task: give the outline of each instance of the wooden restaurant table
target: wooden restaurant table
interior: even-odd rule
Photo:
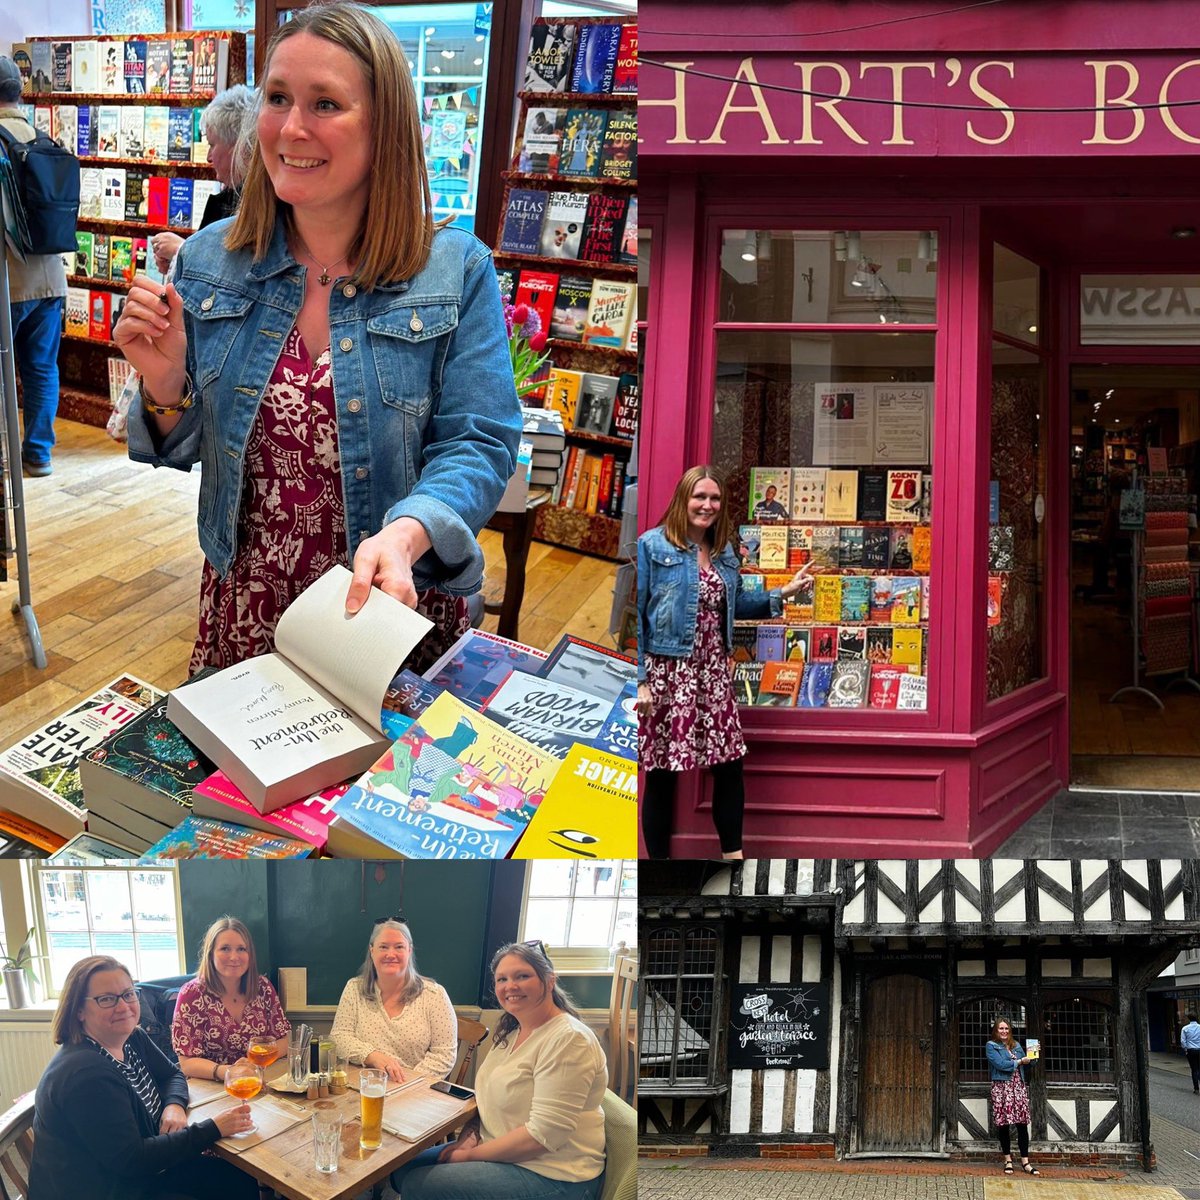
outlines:
[[[320,1100],[307,1100],[303,1095],[279,1094],[267,1087],[251,1104],[252,1111],[265,1099],[302,1107],[305,1116],[288,1128],[242,1150],[232,1150],[235,1139],[221,1139],[213,1148],[216,1154],[290,1200],[350,1200],[462,1126],[476,1113],[474,1101],[463,1103],[459,1110],[416,1142],[405,1141],[383,1130],[380,1149],[364,1150],[359,1147],[360,1118],[359,1097],[357,1090]],[[311,1114],[318,1106],[332,1104],[342,1111],[344,1120],[338,1170],[328,1174],[317,1173],[314,1162]],[[211,1104],[214,1112],[235,1103],[218,1084],[203,1080],[188,1079],[191,1098],[190,1121],[203,1120]]]

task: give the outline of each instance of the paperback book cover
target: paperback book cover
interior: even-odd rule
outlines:
[[[749,520],[756,521],[787,520],[789,513],[791,486],[791,468],[752,467],[750,474]]]
[[[124,65],[123,69],[125,90],[128,95],[144,95],[146,91],[146,75],[147,41],[139,39],[130,39],[125,42],[124,53]]]
[[[216,92],[218,85],[218,39],[212,35],[196,35],[194,42],[194,52],[193,89],[198,93]]]
[[[148,197],[147,192],[148,172],[135,168],[129,168],[127,172],[125,198],[125,218],[127,222],[145,223],[148,215]]]
[[[561,682],[614,702],[621,698],[628,683],[636,683],[637,671],[636,660],[613,649],[584,639],[572,634],[565,634],[559,639],[545,660],[533,673],[552,681]]]
[[[888,566],[895,570],[909,571],[913,569],[912,542],[912,526],[900,526],[889,530],[889,559]]]
[[[791,473],[791,492],[790,515],[794,520],[811,521],[824,519],[825,503],[826,469],[819,467],[794,467]]]
[[[853,525],[847,525],[839,527],[838,565],[842,568],[858,569],[864,567],[865,533],[863,526]]]
[[[844,624],[838,627],[838,662],[848,659],[866,661],[867,657],[867,631],[865,626]]]
[[[172,692],[166,714],[184,735],[224,771],[262,814],[346,779],[372,762],[387,743],[379,728],[383,697],[399,667],[432,626],[428,620],[375,587],[354,617],[345,614],[345,597],[351,582],[350,572],[338,564],[293,600],[277,624],[274,653],[256,656]]]
[[[189,178],[171,178],[169,188],[169,198],[168,221],[172,227],[180,229],[190,229],[192,218],[193,194],[193,181]]]
[[[144,108],[144,154],[147,159],[157,161],[167,161],[169,148],[170,110],[165,106],[155,105]]]
[[[41,97],[53,91],[53,66],[54,58],[51,43],[46,41],[29,42],[29,53],[31,64],[31,93]]]
[[[186,859],[292,859],[308,857],[314,849],[310,844],[293,839],[271,835],[244,827],[190,815],[159,842],[149,848],[138,862],[149,864],[159,861]]]
[[[887,507],[887,471],[875,469],[869,469],[859,472],[859,519],[863,521],[882,521],[886,519]]]
[[[93,137],[98,135],[98,131],[93,120],[93,112],[96,106],[90,105],[81,105],[77,107],[76,120],[76,145],[72,148],[74,153],[79,157],[95,155],[97,147]]]
[[[783,660],[785,656],[786,636],[786,628],[780,624],[763,624],[757,625],[755,660],[764,663]]]
[[[539,249],[540,255],[553,258],[576,259],[581,257],[580,250],[588,204],[588,196],[583,192],[554,191],[549,194],[542,223]]]
[[[858,471],[854,470],[829,469],[826,473],[825,488],[825,507],[824,518],[828,521],[856,521],[858,507]]]
[[[76,242],[77,250],[74,274],[89,278],[93,277],[95,269],[93,233],[86,231],[76,230]]]
[[[516,304],[528,306],[537,312],[543,330],[548,329],[552,319],[554,302],[558,287],[559,277],[556,272],[542,270],[529,269],[521,271],[518,277],[516,293]]]
[[[608,115],[601,152],[600,177],[623,180],[633,180],[637,178],[637,115],[634,109],[611,111]]]
[[[619,380],[614,376],[590,373],[584,373],[574,425],[576,431],[593,433],[607,436],[610,430]]]
[[[833,708],[860,708],[865,706],[867,702],[870,677],[870,664],[861,659],[840,659],[834,666],[828,695],[827,706]]]
[[[123,39],[111,39],[98,42],[98,50],[100,63],[101,93],[112,95],[124,95]]]
[[[892,663],[896,665],[911,666],[920,669],[922,658],[923,631],[918,627],[897,627],[893,629]]]
[[[611,92],[622,31],[622,25],[602,23],[582,26],[579,31],[578,46],[575,56],[571,80],[571,91],[575,93],[600,94]]]
[[[784,707],[796,707],[803,671],[803,664],[782,660],[766,662],[764,666],[756,702],[757,706]]]
[[[638,261],[638,199],[637,195],[631,195],[628,200],[626,215],[618,253],[617,262],[623,265],[631,265],[636,266]]]
[[[920,618],[920,579],[913,576],[892,577],[892,623],[898,625],[916,624]]]
[[[89,293],[89,314],[88,337],[94,340],[103,341],[109,340],[111,335],[111,305],[112,293],[102,290],[94,290]]]
[[[120,129],[122,109],[114,105],[100,105],[96,107],[97,133],[96,154],[100,157],[119,158]]]
[[[384,696],[381,713],[381,731],[394,741],[424,712],[443,689],[411,671],[404,669],[399,672],[390,684]]]
[[[741,561],[740,565],[744,568],[758,568],[761,564],[761,551],[762,531],[760,526],[747,524],[738,526],[738,553]]]
[[[580,276],[564,275],[560,278],[549,330],[550,336],[563,340],[582,341],[592,288],[592,279]]]
[[[841,621],[851,624],[864,623],[869,618],[872,587],[872,579],[867,576],[844,576],[842,580],[841,597]]]
[[[519,255],[538,255],[540,251],[540,231],[549,195],[544,191],[533,189],[513,188],[509,190],[500,246],[501,252]]]
[[[837,569],[840,563],[840,527],[831,525],[814,525],[812,536],[812,560],[818,568]]]
[[[758,564],[763,570],[778,571],[786,570],[788,566],[788,544],[789,528],[784,525],[765,524],[759,527],[760,543],[758,557]]]
[[[884,575],[875,575],[870,578],[871,586],[871,592],[869,613],[871,621],[890,623],[892,616],[892,581],[890,576]]]
[[[132,241],[130,237],[114,235],[109,238],[110,268],[110,279],[114,281],[130,282],[133,277],[133,262]]]
[[[13,42],[10,55],[20,74],[22,85],[22,96],[27,96],[33,93],[34,89],[32,80],[33,68],[30,53],[30,44],[26,42]]]
[[[921,479],[922,473],[918,470],[889,470],[887,474],[887,491],[886,520],[890,522],[916,522],[920,519]]]
[[[187,95],[193,92],[194,64],[195,53],[193,37],[178,37],[171,40],[171,58],[168,91],[174,95]]]
[[[607,117],[605,111],[592,109],[568,109],[565,119],[559,165],[559,174],[564,176],[595,177],[599,175],[604,134]]]
[[[328,845],[332,853],[348,857],[397,857],[421,859],[467,858],[496,860],[507,857],[518,842],[559,768],[559,759],[542,752],[445,692],[349,789],[339,804],[337,818],[331,827]]]
[[[786,527],[787,535],[787,554],[786,565],[789,570],[795,571],[810,561],[812,556],[812,526],[791,524]]]
[[[877,709],[896,709],[898,701],[900,682],[907,672],[901,667],[872,663],[870,670],[870,677],[868,699],[868,706]]]
[[[191,109],[173,107],[168,109],[168,144],[166,157],[170,161],[191,161],[192,126]]]
[[[611,262],[617,259],[627,204],[627,197],[595,192],[587,199],[587,210],[578,257],[586,261],[602,263]]]
[[[924,525],[913,526],[912,535],[912,570],[927,574],[931,569],[931,555],[932,543],[930,526]]]
[[[538,22],[532,26],[523,90],[534,92],[568,92],[576,38],[576,25],[568,22]]]
[[[597,278],[594,282],[583,337],[583,343],[620,348],[625,344],[629,328],[635,323],[636,287],[635,283]]]
[[[76,154],[78,141],[78,110],[76,106],[63,104],[54,106],[54,140],[63,148],[67,150],[72,154]]]
[[[558,412],[561,416],[564,430],[568,431],[573,430],[583,381],[583,373],[563,368],[552,368],[548,377],[545,392],[545,401],[547,409]]]
[[[595,749],[636,763],[638,756],[638,716],[636,710],[636,679],[625,684],[593,743]]]
[[[614,702],[559,681],[546,679],[519,671],[513,671],[482,710],[486,717],[556,759],[564,759],[574,742],[591,744],[598,735]]]
[[[812,629],[805,627],[788,627],[786,631],[785,644],[785,661],[803,663],[808,660]]]
[[[548,653],[479,629],[471,629],[455,642],[440,659],[424,672],[424,678],[446,690],[458,700],[475,709],[481,709],[514,669],[535,675],[548,657]]]
[[[167,94],[169,90],[171,51],[171,42],[165,39],[154,39],[147,42],[145,77],[146,91],[150,94]]]
[[[893,631],[891,626],[881,626],[869,627],[867,631],[867,660],[874,664],[890,664],[892,660],[892,637]]]
[[[755,661],[750,662],[735,662],[732,681],[735,701],[738,705],[748,707],[756,704],[759,687],[765,664]]]
[[[564,108],[529,108],[526,119],[518,162],[518,169],[523,173],[552,174],[557,173],[566,113]]]
[[[637,764],[594,747],[573,746],[551,783],[512,856],[517,859],[550,858],[621,859],[637,857]]]
[[[57,92],[70,92],[74,90],[72,69],[73,63],[73,45],[70,41],[52,42],[52,91]]]
[[[194,786],[192,797],[193,815],[247,827],[272,836],[290,838],[307,844],[319,852],[325,849],[328,837],[328,830],[336,815],[336,805],[349,788],[347,783],[335,785],[266,814],[261,814],[223,772],[216,771]]]
[[[841,598],[843,579],[840,575],[817,575],[814,582],[814,620],[822,624],[839,622],[841,618]]]
[[[73,65],[74,91],[81,94],[96,94],[102,91],[100,64],[99,43],[93,39],[80,39],[73,42]]]
[[[805,665],[797,706],[805,708],[822,708],[826,706],[831,686],[835,667],[834,663],[811,661]]]
[[[79,772],[80,759],[113,731],[130,722],[162,693],[138,678],[123,674],[0,753],[0,809],[13,811],[66,838],[83,831],[86,812]]]
[[[862,567],[866,569],[886,569],[890,564],[890,530],[883,526],[868,526],[863,529]]]
[[[923,675],[907,674],[901,679],[897,704],[897,708],[901,710],[917,710],[922,711],[926,710],[927,690],[927,677]]]
[[[96,233],[93,237],[93,243],[95,263],[95,278],[100,279],[111,279],[111,266],[110,243],[109,234]]]
[[[89,337],[90,309],[90,293],[88,289],[68,286],[65,302],[64,329],[68,335],[79,337]]]
[[[736,623],[734,629],[730,659],[735,663],[756,661],[757,629],[755,625],[748,623]],[[743,575],[743,584],[752,576]]]
[[[809,661],[832,663],[837,661],[838,653],[838,635],[837,626],[816,626],[811,632]]]

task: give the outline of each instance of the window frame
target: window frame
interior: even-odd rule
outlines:
[[[99,864],[78,864],[54,863],[47,860],[30,860],[25,863],[24,885],[27,905],[37,934],[36,940],[42,968],[39,972],[43,1000],[57,1000],[61,989],[50,986],[49,957],[51,931],[47,927],[39,876],[46,873],[80,872],[85,876],[117,873],[124,876],[130,890],[132,874],[159,871],[172,881],[173,904],[177,942],[177,961],[175,975],[187,973],[184,921],[178,871],[173,863],[164,861],[153,865],[127,861]],[[138,937],[140,932],[134,923],[131,906],[131,928],[129,932],[134,941],[132,960],[126,964],[131,971],[135,982],[140,982]],[[87,912],[87,934],[91,940],[95,935],[91,913]]]
[[[1094,1010],[1103,1017],[1109,1067],[1104,1078],[1078,1078],[1085,1072],[1073,1071],[1066,1075],[1056,1074],[1056,1048],[1063,1044],[1055,1038],[1042,1036],[1041,1070],[1046,1088],[1086,1088],[1111,1089],[1119,1086],[1116,1064],[1117,1046],[1117,1014],[1111,999],[1096,995],[1066,994],[1057,991],[1044,997],[1040,1007],[1038,1027],[1044,1034],[1046,1022],[1058,1011],[1067,1010],[1077,1004],[1081,1006],[1081,1011]]]
[[[621,901],[620,880],[626,869],[637,866],[636,860],[603,860],[593,864],[577,860],[572,865],[600,865],[604,862],[612,863],[617,875],[617,889],[611,897],[600,897],[606,900],[611,899],[612,908],[609,926],[610,941],[607,946],[585,947],[559,946],[547,941],[545,945],[552,962],[561,971],[611,971],[611,956],[616,934],[616,918]],[[526,924],[533,874],[533,862],[524,874],[518,929],[518,940],[531,940],[539,935],[538,931],[526,929]],[[571,907],[576,897],[575,892],[578,876],[573,870],[571,896],[562,897],[534,895],[534,899],[559,899],[568,902],[567,928],[570,929]],[[625,943],[631,950],[637,949],[636,918],[633,944]],[[636,917],[636,896],[625,898],[627,903],[632,903]]]

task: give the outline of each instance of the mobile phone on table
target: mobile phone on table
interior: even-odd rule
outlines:
[[[448,1095],[460,1100],[469,1100],[474,1099],[475,1094],[472,1089],[442,1080],[431,1083],[431,1089]]]

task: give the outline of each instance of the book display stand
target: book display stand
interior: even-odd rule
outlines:
[[[217,92],[246,79],[246,42],[244,32],[211,30],[130,37],[31,38],[23,45],[34,66],[30,87],[22,95],[22,104],[32,110],[29,120],[78,155],[82,172],[76,260],[68,265],[67,320],[60,353],[61,415],[103,427],[127,374],[110,334],[135,273],[155,273],[149,238],[165,230],[186,238],[198,226],[208,195],[218,187],[199,130],[198,115]],[[49,61],[52,90],[38,61]]]
[[[630,89],[631,55],[636,55],[636,26],[583,17],[565,23],[540,19],[534,23],[511,168],[503,173],[504,197],[495,259],[506,301],[535,306],[549,336],[550,370],[545,388],[525,401],[561,411],[568,445],[566,458],[550,501],[537,511],[535,538],[612,559],[619,558],[624,489],[637,421],[636,228],[636,74]],[[616,313],[618,321],[586,324],[598,312]],[[522,205],[529,205],[528,219],[513,223]],[[605,38],[592,32],[608,33],[608,71],[604,71]],[[601,294],[611,296],[609,309],[602,308]]]

